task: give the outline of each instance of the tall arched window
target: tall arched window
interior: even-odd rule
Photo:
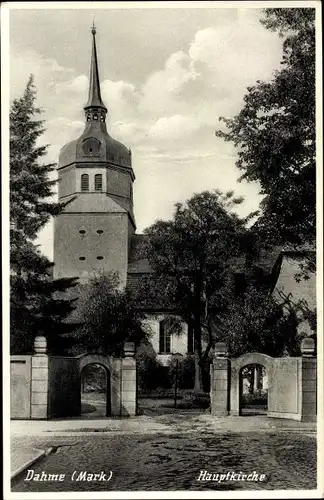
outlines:
[[[95,174],[94,180],[95,186],[95,191],[102,191],[102,174]]]
[[[171,336],[170,331],[168,328],[165,320],[161,320],[159,324],[159,352],[164,354],[172,352],[171,351]]]
[[[81,177],[81,191],[89,191],[89,175],[87,174],[82,174]]]

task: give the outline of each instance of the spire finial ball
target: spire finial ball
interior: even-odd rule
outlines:
[[[92,35],[95,35],[96,33],[96,28],[94,24],[94,20],[93,23],[91,30]]]

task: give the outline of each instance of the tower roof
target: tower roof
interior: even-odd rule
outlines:
[[[89,91],[88,100],[86,105],[85,110],[92,107],[97,107],[104,108],[107,112],[107,109],[104,104],[101,98],[100,83],[98,66],[98,62],[96,44],[96,29],[94,23],[91,30],[92,36],[92,49],[90,70],[89,87]]]
[[[104,162],[126,170],[134,177],[132,169],[132,162],[131,151],[124,145],[109,135],[106,125],[106,118],[107,110],[101,98],[97,51],[96,46],[96,28],[92,25],[92,47],[88,102],[84,108],[86,121],[83,133],[76,139],[71,141],[62,147],[59,156],[58,169],[74,163],[92,165]]]

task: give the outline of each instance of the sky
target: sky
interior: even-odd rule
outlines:
[[[246,89],[258,80],[269,81],[280,64],[282,53],[282,41],[277,34],[266,30],[259,22],[263,12],[259,9],[242,7],[218,8],[216,1],[208,9],[203,2],[198,8],[142,8],[136,3],[127,8],[117,8],[119,3],[101,4],[99,9],[78,7],[92,4],[87,2],[76,4],[74,10],[46,8],[42,8],[11,10],[9,22],[10,52],[10,99],[21,97],[30,73],[34,74],[37,91],[37,105],[43,108],[47,127],[41,142],[49,144],[47,162],[57,162],[59,151],[67,142],[78,137],[84,129],[84,106],[87,99],[91,49],[91,27],[93,18],[97,29],[97,45],[102,96],[108,111],[107,127],[110,135],[132,149],[133,168],[136,176],[134,187],[134,208],[138,233],[158,219],[172,218],[174,204],[204,190],[233,190],[246,198],[239,210],[243,216],[258,208],[260,200],[258,183],[236,182],[241,173],[235,166],[237,152],[233,145],[215,136],[215,129],[222,128],[220,117],[233,117],[241,110]],[[51,260],[53,255],[53,221],[39,235],[39,245]]]

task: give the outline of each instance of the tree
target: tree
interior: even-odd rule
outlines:
[[[237,167],[243,172],[239,180],[258,181],[262,187],[260,192],[264,197],[261,203],[262,213],[254,228],[262,240],[269,243],[300,245],[314,243],[316,234],[316,219],[315,212],[316,198],[315,97],[315,8],[277,8],[264,10],[264,18],[260,21],[267,29],[278,32],[280,37],[284,37],[281,69],[275,72],[273,79],[269,82],[258,81],[255,85],[247,89],[242,110],[233,118],[220,118],[225,124],[226,130],[217,130],[215,135],[231,142],[238,148]],[[314,252],[309,260],[309,270],[315,270]]]
[[[12,354],[33,353],[34,336],[41,335],[46,336],[48,352],[52,354],[68,354],[73,344],[71,333],[78,325],[65,321],[73,310],[75,299],[65,296],[66,291],[76,286],[76,281],[72,278],[53,280],[46,264],[43,275],[38,267],[34,274],[30,269],[21,276],[11,276],[10,305],[10,349]]]
[[[42,111],[35,106],[36,90],[32,76],[30,76],[23,96],[13,101],[10,111],[10,262],[11,350],[12,354],[32,352],[34,336],[43,334],[49,338],[49,349],[57,349],[67,345],[68,341],[58,341],[59,334],[67,334],[73,325],[66,326],[63,321],[73,307],[73,303],[67,299],[56,298],[57,292],[61,292],[75,285],[75,281],[71,279],[52,281],[52,264],[39,250],[35,242],[40,229],[47,223],[51,216],[57,215],[62,208],[60,204],[51,201],[55,181],[49,178],[54,168],[54,164],[46,164],[41,161],[47,153],[47,145],[39,146],[38,141],[44,131],[44,122],[36,118]]]
[[[133,341],[137,347],[143,341],[148,339],[150,332],[149,328],[145,326],[145,317],[135,305],[134,300],[129,291],[120,288],[116,274],[104,273],[92,277],[88,283],[79,286],[78,294],[79,296],[77,306],[70,317],[70,321],[77,323],[81,326],[74,331],[73,335],[79,350],[102,353],[119,357],[123,354],[123,349],[125,341]]]
[[[142,252],[149,259],[154,271],[154,276],[145,282],[140,293],[146,303],[151,301],[157,307],[169,305],[180,315],[181,319],[192,326],[194,334],[195,372],[195,391],[199,392],[202,388],[202,367],[214,342],[215,316],[219,312],[225,310],[231,297],[233,285],[233,261],[246,253],[251,257],[253,253],[253,240],[246,226],[253,214],[245,218],[240,218],[232,209],[244,200],[235,197],[233,191],[223,194],[217,190],[213,192],[204,192],[193,196],[183,204],[176,204],[173,219],[168,221],[158,221],[146,230],[147,239]],[[202,347],[205,335],[207,343],[206,348]]]
[[[54,170],[55,164],[46,164],[39,162],[47,153],[47,145],[37,146],[38,139],[44,132],[44,121],[34,118],[43,111],[35,106],[36,92],[33,76],[30,76],[23,97],[14,100],[10,110],[10,211],[12,255],[16,253],[20,246],[36,239],[40,229],[47,223],[51,216],[57,215],[60,210],[60,205],[50,200],[53,196],[53,188],[56,182],[48,177]],[[12,259],[12,269],[19,273],[19,261]]]
[[[302,319],[298,316],[298,307],[290,302],[290,297],[283,297],[280,302],[274,298],[270,291],[250,281],[245,291],[234,299],[226,312],[222,317],[218,329],[218,338],[228,344],[231,357],[236,357],[248,352],[260,352],[274,357],[299,355],[300,342],[303,336],[297,328]]]

